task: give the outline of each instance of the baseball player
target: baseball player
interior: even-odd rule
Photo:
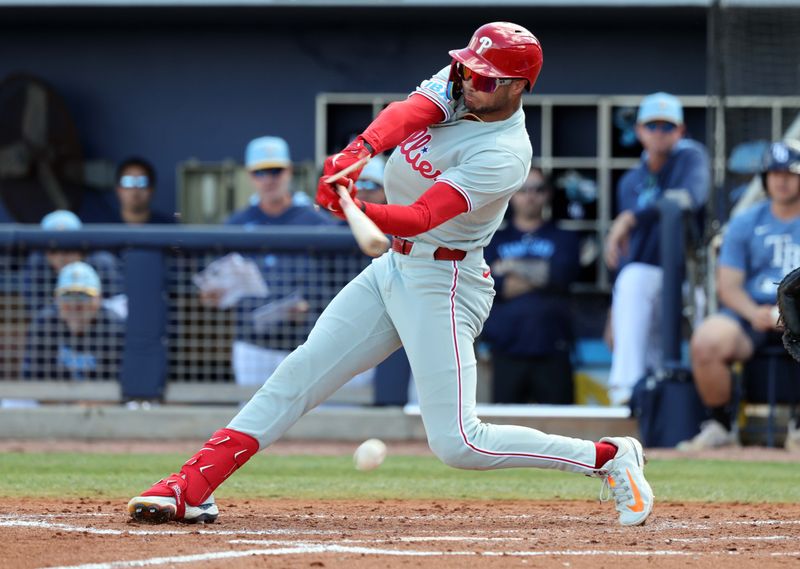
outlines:
[[[289,355],[225,429],[219,429],[183,467],[129,502],[130,515],[138,521],[213,521],[219,514],[211,493],[254,454],[277,440],[296,420],[323,401],[356,374],[375,365],[404,345],[417,385],[421,412],[431,450],[448,466],[478,470],[518,467],[552,468],[603,478],[615,501],[622,525],[643,524],[653,508],[653,493],[643,474],[644,458],[641,443],[630,437],[604,438],[598,443],[548,434],[517,426],[485,424],[476,415],[476,360],[472,345],[490,310],[494,293],[490,272],[482,253],[502,219],[510,198],[528,176],[532,152],[521,105],[522,93],[533,88],[543,61],[539,41],[524,27],[499,21],[478,27],[466,48],[451,51],[452,63],[422,83],[406,100],[389,105],[345,150],[326,159],[317,194],[318,204],[341,216],[341,204],[333,186],[323,181],[365,157],[397,147],[387,162],[384,179],[388,205],[355,202],[384,231],[395,236],[391,250],[376,260],[339,292],[321,315],[306,342]],[[356,170],[337,182],[355,191]]]
[[[691,339],[691,356],[693,377],[703,403],[710,409],[710,419],[703,423],[701,430],[694,438],[678,445],[678,450],[696,450],[735,445],[739,442],[731,426],[735,418],[731,409],[732,383],[730,363],[750,360],[758,349],[781,341],[777,313],[777,284],[800,263],[800,142],[789,140],[772,143],[765,154],[761,179],[768,198],[753,205],[731,219],[723,238],[717,271],[717,292],[724,307],[719,313],[708,316],[694,332]],[[745,391],[752,396],[757,385],[745,385]],[[758,378],[760,384],[764,384],[763,378]]]

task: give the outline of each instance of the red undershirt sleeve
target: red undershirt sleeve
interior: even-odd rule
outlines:
[[[440,122],[445,118],[442,110],[431,100],[421,94],[413,94],[404,100],[392,103],[384,109],[361,135],[364,140],[374,149],[373,155],[385,151],[398,145],[414,132]]]
[[[468,206],[467,202],[461,193],[445,182],[436,182],[412,204],[407,206],[391,204],[386,205],[363,202],[365,214],[376,223],[380,230],[388,234],[400,237],[407,237],[416,235],[426,232],[459,215],[468,211]]]

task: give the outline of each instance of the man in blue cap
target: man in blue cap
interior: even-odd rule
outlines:
[[[636,135],[643,147],[640,164],[625,173],[618,185],[618,214],[609,231],[605,246],[605,260],[611,271],[618,271],[614,287],[611,315],[613,342],[613,355],[609,381],[609,395],[612,404],[624,404],[629,400],[633,386],[648,370],[661,368],[660,311],[663,275],[659,253],[659,217],[657,203],[668,191],[683,195],[685,206],[699,217],[708,198],[710,183],[710,166],[707,151],[700,143],[686,138],[682,104],[676,97],[663,91],[646,96],[641,102],[637,116]]]
[[[236,304],[237,317],[236,338],[232,351],[232,366],[236,383],[240,385],[261,385],[291,350],[304,341],[313,321],[321,308],[321,290],[310,281],[320,278],[312,265],[313,261],[306,255],[277,254],[270,253],[251,257],[258,267],[268,287],[268,298],[244,298]],[[257,197],[246,207],[232,214],[225,224],[249,227],[262,226],[303,226],[334,225],[334,220],[326,214],[317,211],[310,205],[302,205],[293,201],[291,188],[292,166],[288,144],[281,137],[263,136],[250,141],[245,151],[245,164]],[[286,316],[278,319],[265,328],[254,322],[253,311],[265,308],[269,303]],[[224,291],[203,291],[200,298],[207,304],[217,307]]]
[[[272,136],[264,136],[252,140],[247,146],[245,154],[245,165],[257,197],[247,207],[232,214],[225,224],[250,226],[257,225],[317,225],[331,222],[329,218],[312,207],[294,204],[292,199],[291,184],[293,172],[288,144],[283,138]]]

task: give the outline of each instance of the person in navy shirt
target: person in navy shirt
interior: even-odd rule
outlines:
[[[48,380],[118,380],[124,337],[124,321],[116,314],[102,305],[101,285],[99,276],[92,266],[82,261],[78,261],[66,265],[60,272],[55,290],[55,302],[39,311],[28,329],[25,353],[22,368],[22,376],[27,379]]]
[[[327,276],[321,271],[313,259],[306,255],[279,253],[262,253],[248,256],[258,267],[269,291],[268,298],[243,298],[236,305],[236,337],[232,352],[232,364],[235,380],[239,385],[261,385],[287,355],[305,339],[317,315],[321,312],[325,295],[329,293]],[[248,206],[232,214],[225,224],[247,227],[268,226],[306,226],[335,225],[333,218],[293,199],[291,188],[292,168],[288,145],[282,138],[270,136],[253,139],[246,148],[245,165],[256,193]],[[252,314],[270,304],[276,313],[268,325],[259,325]],[[204,291],[200,298],[207,304],[217,306],[223,291]]]
[[[119,209],[111,221],[133,225],[154,224],[171,224],[175,222],[174,216],[163,214],[152,208],[152,202],[156,187],[156,171],[152,164],[144,158],[138,157],[130,157],[119,164],[116,171],[116,193],[119,203]]]
[[[484,253],[486,262],[490,265],[497,296],[482,333],[482,339],[491,346],[493,374],[493,400],[498,403],[517,403],[570,404],[574,402],[574,392],[571,359],[573,340],[567,287],[577,278],[580,269],[578,237],[576,233],[562,230],[544,216],[552,197],[552,187],[538,168],[533,168],[519,191],[511,199],[512,214],[506,226],[497,231]]]
[[[86,223],[118,223],[132,225],[157,224],[174,224],[177,220],[172,212],[165,214],[153,208],[152,202],[156,191],[157,177],[155,168],[147,159],[137,156],[132,156],[121,161],[115,169],[114,192],[95,192],[88,194],[81,207],[80,216]]]
[[[700,395],[705,405],[712,409],[711,419],[703,424],[701,431],[694,439],[680,444],[679,449],[690,450],[731,445],[737,442],[731,431],[731,412],[728,406],[731,399],[731,362],[749,360],[756,350],[768,343],[780,344],[777,320],[777,286],[784,276],[800,264],[800,141],[773,142],[766,153],[762,178],[769,199],[755,204],[732,218],[724,235],[718,264],[717,289],[723,308],[719,313],[709,316],[694,333],[691,340],[692,371]]]
[[[618,271],[614,286],[610,319],[613,349],[612,363],[609,378],[609,395],[612,404],[624,404],[629,400],[633,386],[647,371],[661,368],[660,309],[663,275],[659,257],[660,227],[657,202],[668,195],[677,199],[684,209],[692,211],[695,222],[700,223],[710,187],[710,166],[707,151],[700,143],[684,138],[685,130],[682,105],[677,98],[667,93],[659,92],[645,97],[640,105],[637,117],[636,134],[643,147],[641,162],[622,177],[617,188],[618,214],[611,226],[605,244],[605,260],[610,270]]]

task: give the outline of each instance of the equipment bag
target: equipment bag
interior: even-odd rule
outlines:
[[[642,442],[647,447],[673,447],[682,441],[691,439],[699,432],[701,422],[707,419],[707,414],[698,394],[690,371],[685,369],[674,369],[648,373],[636,383],[630,402],[632,414],[637,418]]]

